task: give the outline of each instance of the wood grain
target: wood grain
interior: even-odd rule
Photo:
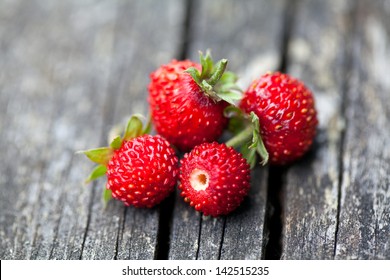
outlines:
[[[133,112],[146,113],[145,95],[149,72],[172,57],[179,42],[180,16],[183,5],[177,1],[171,1],[156,5],[153,1],[107,1],[85,3],[78,1],[55,2],[43,1],[14,1],[1,4],[1,39],[2,63],[1,72],[2,103],[1,121],[2,137],[0,144],[6,164],[1,167],[2,176],[0,198],[2,210],[0,233],[2,259],[99,259],[130,258],[153,259],[155,254],[159,209],[135,211],[113,201],[104,210],[101,201],[101,192],[104,186],[104,179],[85,187],[82,182],[92,165],[83,156],[75,155],[75,151],[107,144],[106,136],[111,126]],[[158,27],[162,24],[168,28],[164,33],[158,32]]]
[[[390,60],[390,1],[381,1],[260,0],[138,1],[106,0],[98,1],[0,0],[0,149],[3,155],[0,170],[0,259],[262,259],[272,256],[272,249],[283,259],[390,259],[390,94],[389,70]],[[113,125],[123,121],[132,113],[147,114],[147,88],[150,72],[173,58],[180,58],[184,55],[194,60],[198,59],[198,50],[211,49],[214,59],[229,58],[228,68],[240,75],[239,84],[245,89],[251,80],[269,70],[283,69],[305,82],[314,93],[320,122],[317,138],[311,151],[300,161],[282,170],[257,167],[252,174],[251,190],[241,206],[229,216],[217,218],[204,217],[185,203],[177,191],[164,203],[152,209],[134,209],[112,200],[105,209],[100,198],[106,180],[101,179],[85,187],[82,182],[94,165],[75,151],[107,145],[107,135]],[[273,183],[281,181],[281,190],[273,190]],[[273,207],[280,207],[281,216],[273,215]],[[293,20],[289,22],[285,15],[291,15]]]
[[[111,61],[110,79],[108,85],[106,100],[104,133],[108,133],[111,127],[124,119],[124,117],[134,113],[143,113],[146,117],[148,108],[146,104],[147,88],[149,81],[149,73],[175,56],[175,52],[179,43],[180,27],[184,7],[182,2],[173,0],[163,3],[152,1],[141,1],[119,2],[117,16]],[[132,207],[124,207],[120,202],[115,202],[105,211],[101,208],[100,191],[95,193],[92,204],[90,222],[86,238],[85,249],[82,257],[88,259],[92,258],[115,259],[153,259],[156,253],[160,212],[158,207],[151,209],[136,209]],[[160,26],[165,26],[165,31],[160,33]]]
[[[293,23],[288,46],[287,71],[305,83],[313,92],[318,113],[319,125],[316,139],[311,151],[299,162],[295,163],[288,168],[285,175],[281,201],[282,205],[282,247],[281,258],[286,259],[333,259],[338,215],[338,199],[340,172],[340,162],[341,142],[344,122],[342,108],[345,73],[345,66],[347,62],[347,52],[346,45],[350,24],[350,1],[299,1],[295,8]]]
[[[389,80],[386,76],[390,62],[390,7],[388,1],[378,1],[374,4],[369,1],[360,1],[358,6],[355,31],[353,39],[351,75],[348,80],[348,90],[346,96],[346,126],[343,159],[339,228],[337,236],[336,259],[390,259],[390,150],[389,146],[390,132],[390,85]]]
[[[7,2],[6,9],[1,9],[7,15],[2,17],[2,26],[6,26],[2,39],[6,44],[3,68],[2,92],[9,96],[6,106],[8,110],[2,112],[6,120],[0,145],[4,153],[3,158],[7,163],[1,173],[6,175],[6,182],[2,182],[1,201],[5,203],[8,216],[1,224],[2,247],[1,258],[18,259],[79,258],[81,251],[88,218],[88,202],[90,198],[90,189],[82,185],[81,171],[86,172],[87,164],[78,161],[73,153],[87,144],[98,145],[94,131],[100,131],[101,121],[98,114],[102,107],[103,92],[98,88],[103,87],[107,73],[104,53],[98,56],[92,39],[100,34],[99,30],[109,25],[109,19],[96,21],[100,17],[92,17],[81,22],[78,17],[85,7],[69,2],[57,6],[54,13],[50,1]],[[91,71],[100,72],[100,77],[90,75]],[[92,106],[90,100],[93,96],[96,99]],[[109,7],[99,7],[94,12],[99,13],[100,9]],[[74,172],[76,163],[78,172]],[[91,118],[96,120],[89,124]]]

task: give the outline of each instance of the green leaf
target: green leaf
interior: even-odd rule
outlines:
[[[227,59],[221,59],[221,60],[217,62],[211,74],[211,77],[207,80],[209,84],[213,86],[216,85],[219,80],[220,80],[224,73],[228,63]]]
[[[112,149],[109,147],[102,147],[100,148],[92,149],[78,152],[78,153],[82,153],[86,155],[90,160],[96,163],[103,165],[107,165],[107,164],[110,159],[112,155]]]
[[[143,131],[142,130],[142,135],[146,134],[150,134],[152,129],[152,125],[151,116],[149,116],[147,120],[146,126],[145,127]]]
[[[115,138],[122,135],[125,127],[125,125],[124,123],[120,123],[113,126],[110,130],[108,134],[107,141],[109,144],[113,142]]]
[[[260,128],[259,119],[257,115],[253,112],[250,113],[251,120],[253,127],[253,138],[254,140],[258,140],[259,137],[260,139]],[[252,141],[253,143],[256,141]],[[257,141],[256,142],[257,144]]]
[[[193,79],[196,82],[197,86],[198,84],[201,88],[202,80],[200,76],[200,74],[198,70],[199,69],[193,68],[195,67],[191,67],[187,69],[186,68],[185,72],[189,73]]]
[[[129,120],[126,127],[124,135],[123,140],[128,140],[139,136],[142,135],[142,129],[143,125],[141,120],[142,116],[137,114],[134,114]]]
[[[105,175],[107,171],[107,169],[105,165],[97,165],[92,171],[88,177],[85,181],[86,184],[100,177]]]
[[[201,73],[198,72],[200,80],[207,79],[210,77],[212,70],[213,72],[214,64],[209,50],[207,50],[206,53],[205,57],[201,51],[199,51],[199,53],[200,61],[202,69]]]
[[[228,59],[223,59],[219,60],[215,65],[208,50],[204,56],[202,52],[200,52],[200,60],[202,68],[201,73],[194,67],[187,68],[186,72],[190,74],[193,79],[202,90],[206,96],[212,99],[216,102],[223,100],[231,104],[235,105],[235,102],[242,98],[242,90],[235,83],[237,80],[237,76],[232,72],[225,72],[228,63]]]
[[[228,71],[225,71],[219,81],[222,84],[229,84],[233,83],[233,84],[237,82],[238,78],[236,74],[232,72]]]
[[[269,156],[269,155],[266,149],[260,133],[260,125],[258,116],[253,112],[251,112],[250,115],[253,126],[253,135],[252,144],[248,147],[251,149],[255,149],[257,153],[261,156],[262,159],[261,164],[264,165],[268,162]]]
[[[249,144],[245,144],[247,145],[243,145],[240,152],[241,152],[243,156],[247,161],[250,166],[251,170],[252,169],[255,167],[257,161],[256,150],[256,149],[249,148]]]
[[[259,145],[256,148],[257,153],[259,154],[262,159],[263,160],[259,163],[262,165],[266,165],[269,159],[269,154],[264,145],[263,141],[260,141]]]
[[[242,92],[241,88],[236,85],[235,83],[231,82],[229,83],[227,83],[219,85],[218,90],[218,91],[222,92],[235,91],[240,95],[240,98],[241,100]]]
[[[229,121],[229,130],[235,135],[230,140],[225,143],[228,146],[238,149],[238,147],[252,169],[255,165],[257,160],[257,154],[259,154],[262,159],[261,164],[264,165],[268,162],[269,155],[264,145],[260,132],[260,123],[259,119],[255,113],[251,112],[249,116],[244,114],[237,108],[236,110],[234,106],[228,106],[224,112],[225,116],[230,115],[231,117]]]
[[[231,91],[227,91],[229,92],[218,92],[217,95],[219,98],[229,103],[230,104],[235,105],[236,101],[241,99],[241,94],[237,92]]]
[[[203,80],[201,84],[202,89],[203,89],[206,94],[213,98],[215,97],[215,92],[214,94],[213,87],[205,80]]]
[[[119,149],[120,148],[122,144],[122,140],[120,136],[118,136],[114,138],[110,144],[110,147],[114,149],[115,150]]]
[[[105,187],[103,193],[102,197],[104,205],[104,209],[105,208],[107,207],[107,203],[112,199],[112,191],[106,188]]]

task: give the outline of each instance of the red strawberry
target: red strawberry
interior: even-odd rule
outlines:
[[[148,87],[149,93],[149,101],[152,119],[157,132],[182,151],[187,151],[199,144],[216,140],[222,133],[227,123],[227,119],[224,117],[223,112],[228,103],[233,103],[242,96],[233,90],[238,90],[234,83],[237,79],[231,72],[224,72],[228,61],[225,58],[214,65],[210,56],[207,52],[206,56],[200,55],[201,65],[187,60],[181,61],[173,60],[168,64],[162,66],[150,75],[151,81]]]
[[[239,106],[247,113],[253,112],[258,116],[260,124],[260,132],[265,146],[269,154],[271,164],[287,164],[299,158],[310,148],[316,133],[316,127],[318,123],[314,101],[312,93],[303,83],[287,74],[277,72],[275,73],[268,73],[253,81],[245,93]]]
[[[185,154],[181,161],[180,174],[180,183],[179,188],[184,199],[188,203],[198,211],[203,212],[204,215],[209,215],[213,216],[226,215],[238,207],[248,192],[250,187],[250,171],[249,166],[244,158],[236,151],[232,148],[225,145],[226,144],[211,143],[204,143],[196,147],[189,153]]]
[[[123,139],[116,137],[110,147],[100,148],[83,152],[93,161],[99,164],[97,168],[93,171],[87,181],[89,181],[105,174],[107,174],[106,194],[110,198],[110,192],[115,199],[123,201],[126,206],[145,207],[152,207],[159,203],[172,192],[177,181],[178,173],[178,159],[167,140],[158,135],[157,136],[145,135],[140,136],[142,129],[142,124],[137,117],[132,117],[129,123]]]

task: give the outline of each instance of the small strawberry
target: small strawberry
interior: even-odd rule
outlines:
[[[227,119],[223,116],[223,110],[229,103],[233,103],[241,97],[238,87],[234,84],[236,80],[235,75],[230,72],[225,72],[227,64],[227,60],[223,59],[214,65],[209,53],[204,56],[200,53],[200,65],[194,62],[187,60],[181,61],[173,60],[168,64],[160,67],[150,75],[151,81],[148,87],[149,93],[149,102],[152,118],[156,131],[179,149],[183,151],[187,151],[197,145],[202,143],[215,141],[222,133],[227,123]]]
[[[204,143],[195,147],[190,153],[185,154],[181,161],[180,174],[180,183],[179,188],[184,199],[188,203],[198,211],[203,212],[204,215],[210,215],[215,217],[221,215],[225,215],[231,212],[239,206],[249,190],[250,186],[250,169],[245,159],[236,151],[232,147],[228,147],[224,144],[214,143]]]
[[[310,148],[316,133],[316,128],[318,123],[313,95],[311,91],[300,81],[287,74],[276,72],[274,73],[268,73],[253,81],[245,93],[240,105],[243,111],[247,113],[254,112],[258,117],[260,125],[260,131],[262,139],[270,157],[270,163],[280,165],[290,163],[299,158]]]
[[[137,116],[133,116],[128,123],[123,139],[119,136],[113,140],[109,147],[99,148],[82,152],[90,159],[99,164],[92,172],[87,180],[88,182],[106,174],[107,178],[106,190],[104,196],[106,201],[111,197],[122,201],[126,206],[143,207],[149,208],[158,204],[173,191],[177,181],[178,173],[178,159],[167,140],[160,136],[142,135],[146,131],[142,131],[142,123]]]

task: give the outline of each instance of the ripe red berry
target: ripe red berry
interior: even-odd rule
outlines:
[[[159,203],[170,194],[173,190],[177,180],[178,170],[178,160],[173,149],[171,148],[169,143],[159,135],[156,136],[144,135],[132,139],[128,141],[124,141],[121,147],[115,151],[112,157],[107,164],[107,189],[111,190],[113,198],[123,201],[126,206],[132,205],[136,207],[152,207]]]
[[[227,123],[227,119],[223,116],[223,112],[228,103],[223,100],[230,102],[240,97],[230,91],[236,78],[229,72],[224,73],[227,62],[226,60],[222,60],[214,66],[208,53],[204,58],[201,54],[201,65],[188,60],[181,61],[173,60],[168,65],[163,65],[150,75],[151,81],[148,87],[149,93],[148,99],[153,122],[157,132],[182,151],[187,151],[199,144],[206,142],[211,142],[217,140],[222,133]]]
[[[99,164],[92,172],[86,182],[88,182],[106,174],[107,176],[106,190],[104,193],[104,200],[107,201],[112,197],[122,201],[126,206],[143,207],[153,207],[159,203],[173,191],[177,181],[179,172],[178,167],[178,159],[173,148],[171,147],[169,142],[159,135],[153,136],[145,134],[150,129],[149,125],[146,130],[142,130],[142,123],[137,116],[133,116],[127,125],[123,138],[117,136],[111,143],[109,147],[105,147],[84,151],[82,152],[91,160]]]
[[[241,154],[224,144],[214,143],[205,143],[195,147],[190,153],[185,154],[181,161],[180,174],[180,183],[179,188],[184,199],[188,203],[198,211],[203,212],[204,215],[218,216],[228,214],[238,207],[248,192],[250,187],[250,169],[248,164]]]
[[[303,83],[287,74],[277,73],[268,73],[253,81],[245,93],[239,106],[247,113],[253,112],[258,116],[260,124],[260,132],[265,146],[269,154],[271,164],[287,164],[299,158],[310,148],[316,133],[316,127],[318,123],[314,101],[312,93]]]

